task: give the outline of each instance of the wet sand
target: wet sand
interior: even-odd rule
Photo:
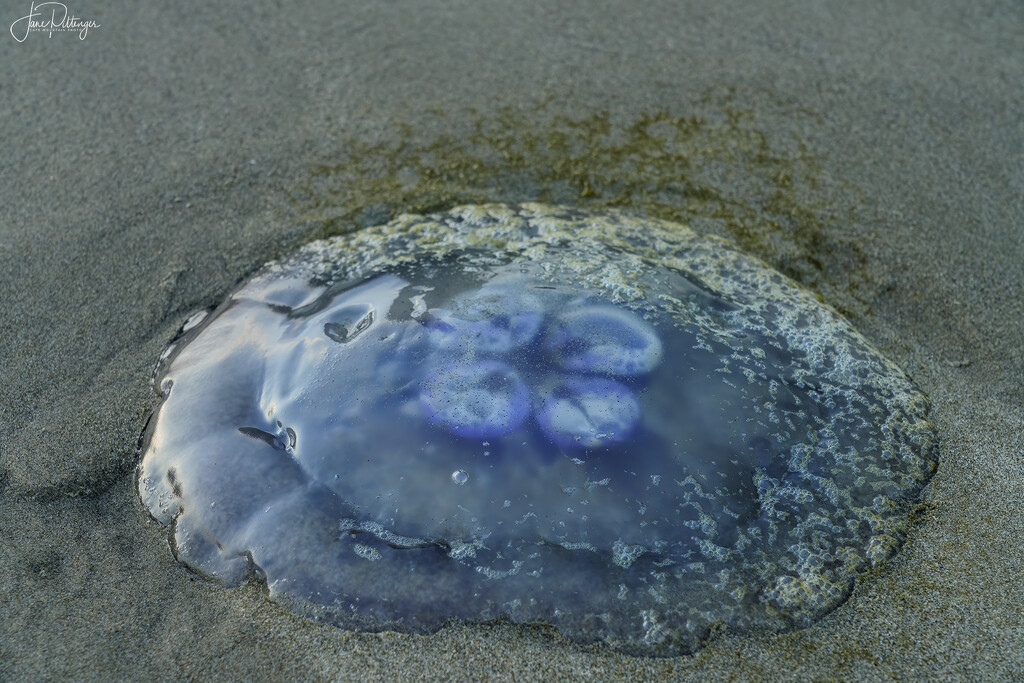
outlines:
[[[956,2],[945,6],[826,3],[697,4],[411,3],[312,4],[283,10],[269,3],[179,4],[172,8],[68,5],[78,17],[100,23],[85,36],[37,33],[0,39],[0,216],[0,676],[3,680],[185,678],[351,678],[614,677],[856,679],[1014,678],[1024,669],[1024,298],[1024,11],[1013,3]],[[811,207],[815,228],[785,220],[750,244],[755,253],[818,291],[929,394],[942,440],[939,471],[926,491],[913,536],[888,564],[859,581],[850,600],[809,629],[781,634],[723,634],[692,657],[640,660],[567,642],[549,628],[454,624],[432,636],[350,633],[295,616],[269,603],[254,582],[230,592],[193,575],[174,560],[163,529],[148,517],[134,490],[138,437],[156,400],[149,381],[158,356],[190,313],[219,303],[249,272],[316,236],[347,227],[328,220],[331,202],[369,224],[382,212],[422,207],[392,192],[386,209],[322,180],[315,169],[342,159],[368,177],[395,175],[413,189],[426,183],[437,149],[403,176],[388,143],[426,147],[441,134],[470,135],[478,124],[509,117],[520,132],[549,127],[551,117],[607,112],[613,135],[653,112],[727,120],[737,114],[776,148],[814,158],[795,207]],[[729,141],[716,138],[708,155],[723,161],[704,175],[731,198],[749,196],[749,213],[769,212],[763,168],[716,155]],[[539,185],[501,158],[476,192],[496,201],[526,199]],[[571,168],[563,184],[554,172],[544,182],[547,201],[579,198]],[[654,205],[635,200],[636,210],[698,201],[661,194]],[[4,9],[5,27],[30,11],[28,3]],[[693,226],[741,238],[744,234],[710,220]],[[561,168],[543,144],[525,156]],[[353,161],[356,142],[376,151]],[[319,201],[296,200],[311,187]]]

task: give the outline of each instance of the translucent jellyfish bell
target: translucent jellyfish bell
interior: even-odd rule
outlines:
[[[205,575],[232,586],[251,576],[266,581],[271,599],[349,628],[430,632],[453,617],[476,621],[500,618],[556,625],[568,637],[637,654],[668,655],[693,651],[716,624],[735,630],[804,626],[844,601],[859,571],[886,560],[909,530],[909,508],[935,468],[935,437],[921,393],[841,318],[784,277],[726,244],[668,223],[535,205],[468,207],[429,217],[406,216],[387,226],[309,245],[287,261],[268,265],[216,311],[183,333],[157,368],[163,402],[147,433],[138,481],[142,500],[156,519],[170,527],[178,559]]]

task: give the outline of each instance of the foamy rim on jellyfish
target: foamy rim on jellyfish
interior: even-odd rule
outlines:
[[[879,354],[847,321],[791,280],[719,238],[699,235],[683,226],[615,211],[596,212],[528,204],[467,206],[431,216],[403,215],[386,225],[308,244],[288,259],[266,265],[244,288],[259,287],[287,299],[295,282],[329,287],[431,262],[481,271],[522,261],[537,265],[531,276],[576,284],[587,296],[610,302],[619,308],[566,315],[543,342],[561,355],[564,371],[591,374],[531,400],[523,379],[503,361],[493,357],[541,338],[527,304],[492,330],[486,314],[453,315],[451,307],[432,311],[433,319],[484,341],[483,358],[459,358],[458,344],[433,340],[465,368],[481,362],[504,378],[505,385],[472,387],[474,375],[460,376],[457,365],[438,365],[434,386],[416,395],[442,428],[485,435],[509,433],[533,424],[571,454],[581,454],[576,445],[613,446],[618,435],[643,431],[629,406],[631,393],[663,358],[664,350],[652,341],[643,318],[659,316],[692,333],[698,349],[723,344],[738,358],[730,383],[757,382],[767,355],[799,350],[801,363],[785,377],[786,384],[819,393],[823,406],[846,398],[828,393],[837,386],[884,406],[871,423],[872,452],[859,454],[842,440],[842,426],[821,421],[813,444],[780,454],[784,468],[756,468],[752,483],[765,539],[780,556],[736,566],[737,548],[715,545],[712,532],[734,519],[716,508],[715,488],[693,476],[673,483],[652,475],[651,486],[677,485],[686,489],[686,512],[681,521],[693,535],[643,547],[620,539],[614,543],[615,571],[639,571],[647,578],[669,575],[659,553],[694,547],[695,559],[670,571],[686,571],[694,589],[682,604],[660,604],[652,591],[676,595],[679,586],[654,583],[631,593],[623,583],[616,596],[594,593],[603,611],[587,613],[594,585],[582,586],[578,603],[539,619],[556,625],[571,638],[587,641],[598,627],[603,643],[636,654],[677,654],[698,648],[716,623],[735,630],[804,626],[843,603],[861,569],[882,564],[902,542],[911,527],[910,506],[936,469],[937,438],[928,418],[928,401],[899,368]],[[378,521],[345,517],[340,526],[343,540],[360,533],[352,551],[362,565],[345,566],[362,578],[345,585],[366,612],[358,614],[351,607],[308,604],[272,583],[271,597],[292,602],[300,609],[354,628],[418,630],[414,622],[389,616],[387,605],[398,599],[433,601],[432,588],[443,589],[444,563],[417,576],[420,581],[402,594],[402,579],[383,570],[399,571],[387,548],[436,549],[438,540],[408,537]],[[507,562],[483,539],[445,539],[442,556],[477,570],[484,589],[504,580],[524,580],[519,566]],[[229,581],[239,563],[223,568],[224,558],[189,517],[175,537],[180,561]],[[148,472],[145,458],[140,465],[140,494],[153,516],[172,526],[182,511],[171,472]],[[528,596],[468,613],[466,618],[532,621]],[[573,345],[585,317],[611,339],[632,339],[627,353],[598,344]],[[567,545],[544,540],[535,552],[582,553],[577,559],[588,564],[609,550],[567,538]],[[461,463],[440,473],[452,490],[468,492],[482,480]],[[216,319],[216,313],[188,332],[160,362],[157,384],[178,355]],[[601,400],[582,410],[580,401],[598,381],[613,383],[623,411]],[[859,492],[838,486],[814,464],[851,468]],[[581,488],[565,488],[567,505],[603,490],[607,482],[587,480]],[[784,339],[780,346],[746,347],[735,341],[758,336]],[[460,385],[479,391],[475,406],[460,405],[454,396]],[[461,615],[460,594],[448,592],[450,616]],[[332,327],[335,336],[347,340],[362,330],[357,323],[351,330]],[[295,497],[273,501],[266,509],[286,507],[302,502]],[[766,310],[777,329],[762,329]],[[380,585],[392,591],[378,607]],[[808,499],[818,512],[804,515]],[[593,395],[610,396],[608,384]]]

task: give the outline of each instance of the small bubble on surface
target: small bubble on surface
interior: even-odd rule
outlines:
[[[457,470],[452,473],[451,477],[453,482],[458,485],[463,485],[467,483],[469,478],[467,473],[463,470]]]

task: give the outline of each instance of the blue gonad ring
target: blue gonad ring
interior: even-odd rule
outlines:
[[[423,381],[420,399],[429,421],[444,428],[457,436],[469,438],[493,438],[507,434],[519,428],[529,415],[529,392],[518,373],[505,363],[490,360],[478,363],[464,363],[448,365],[431,374]]]
[[[547,350],[558,357],[563,368],[573,372],[590,372],[621,377],[632,377],[646,374],[660,363],[663,353],[662,342],[651,325],[630,311],[609,305],[589,305],[564,314],[550,332],[545,343]]]
[[[564,448],[577,448],[592,449],[623,441],[631,435],[640,420],[641,412],[637,399],[627,387],[615,381],[605,378],[566,378],[543,399],[537,413],[537,420],[544,433],[555,443]]]
[[[486,286],[471,294],[458,298],[448,308],[431,310],[426,325],[429,340],[435,347],[443,349],[455,349],[489,355],[504,354],[530,343],[540,330],[544,314],[542,302],[534,295],[498,286]]]

